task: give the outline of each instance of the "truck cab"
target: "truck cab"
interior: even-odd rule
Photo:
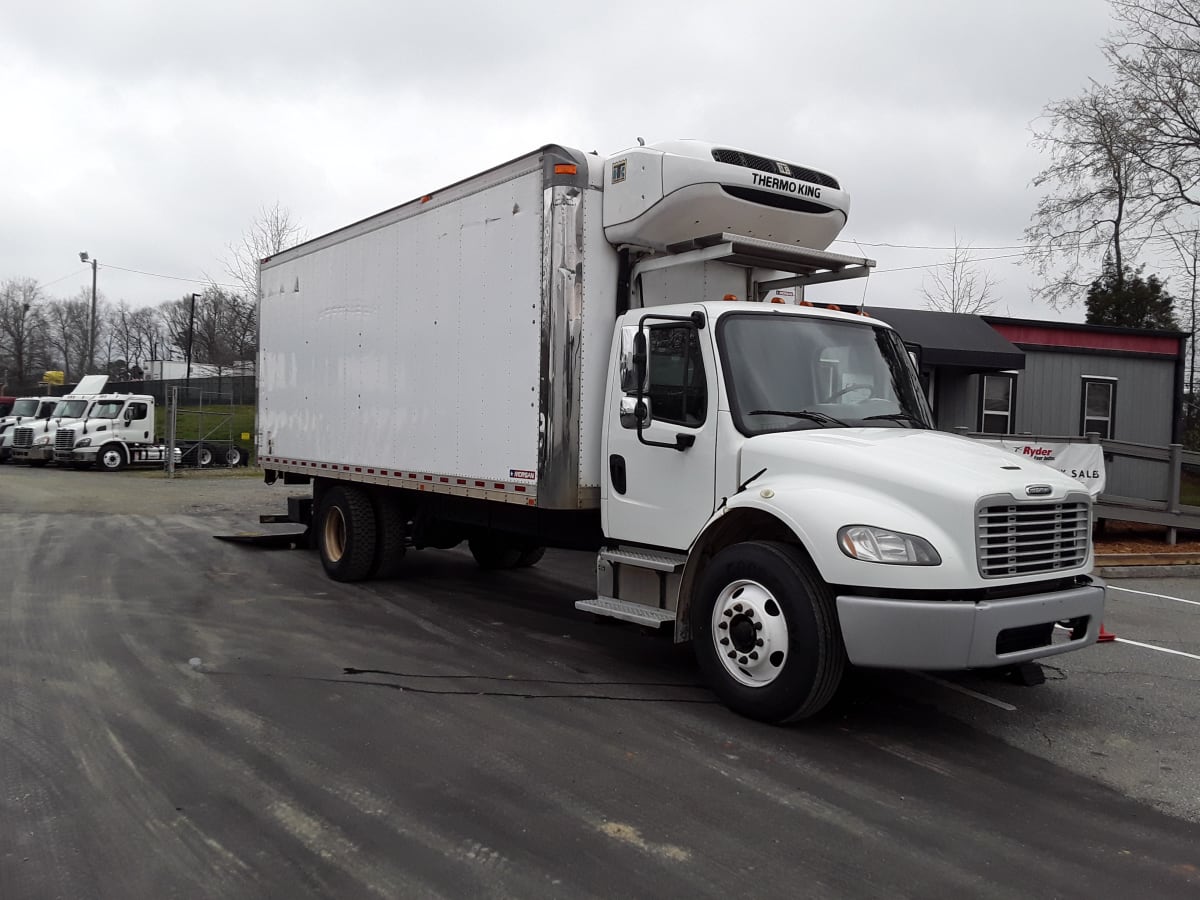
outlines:
[[[79,420],[62,425],[54,432],[54,458],[57,463],[82,467],[95,467],[109,471],[116,471],[133,462],[142,461],[139,450],[154,444],[154,398],[148,395],[104,394],[95,397],[85,415]]]
[[[32,396],[28,397],[15,398],[8,414],[0,419],[0,463],[7,462],[12,453],[12,441],[16,425],[22,424],[31,425],[37,421],[49,418],[58,402],[57,398]]]

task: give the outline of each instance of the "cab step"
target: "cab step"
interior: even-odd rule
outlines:
[[[609,597],[600,596],[594,599],[577,601],[574,606],[580,610],[602,616],[611,617],[654,628],[658,627],[665,623],[674,622],[676,617],[674,611],[621,600]]]
[[[663,552],[629,548],[602,549],[599,553],[600,560],[663,572],[674,573],[680,572],[688,559],[685,555],[665,553]]]

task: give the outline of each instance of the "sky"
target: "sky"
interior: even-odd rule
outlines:
[[[0,13],[0,278],[35,277],[51,297],[72,297],[91,286],[91,267],[79,261],[80,250],[97,260],[99,294],[140,307],[180,298],[210,279],[229,283],[223,260],[261,209],[280,203],[313,237],[409,200],[550,142],[610,155],[637,143],[695,137],[822,169],[835,175],[852,196],[849,223],[830,250],[875,258],[878,269],[865,283],[838,285],[816,299],[920,308],[930,266],[945,262],[956,241],[973,247],[978,269],[995,280],[996,315],[1083,321],[1082,306],[1057,311],[1030,297],[1037,278],[1015,257],[1038,196],[1030,182],[1047,161],[1031,144],[1031,125],[1049,102],[1075,95],[1106,71],[1098,45],[1113,25],[1104,0],[865,0],[762,2],[613,2],[586,5],[519,2],[207,2],[5,2]]]

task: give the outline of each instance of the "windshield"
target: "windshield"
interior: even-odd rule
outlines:
[[[14,404],[9,414],[13,416],[30,416],[35,414],[37,410],[39,401],[36,399],[19,399]]]
[[[930,428],[932,417],[903,342],[891,329],[823,318],[780,314],[735,314],[722,317],[718,331],[735,426],[744,434],[751,435],[776,431],[850,426]]]
[[[82,417],[89,401],[85,400],[64,400],[59,402],[54,411],[54,417],[62,417],[77,418]]]
[[[124,404],[123,400],[109,401],[98,402],[90,413],[91,418],[115,419],[119,416]]]

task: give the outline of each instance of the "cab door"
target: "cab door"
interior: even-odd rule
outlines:
[[[647,312],[638,315],[639,324],[624,326],[618,339],[617,358],[605,412],[604,470],[605,488],[602,504],[602,525],[609,542],[638,544],[680,551],[686,550],[714,510],[717,415],[716,367],[711,332],[699,310],[690,317],[669,317]],[[640,327],[646,337],[646,361],[642,395],[646,415],[639,421],[636,411],[638,394],[633,356],[634,336]]]

